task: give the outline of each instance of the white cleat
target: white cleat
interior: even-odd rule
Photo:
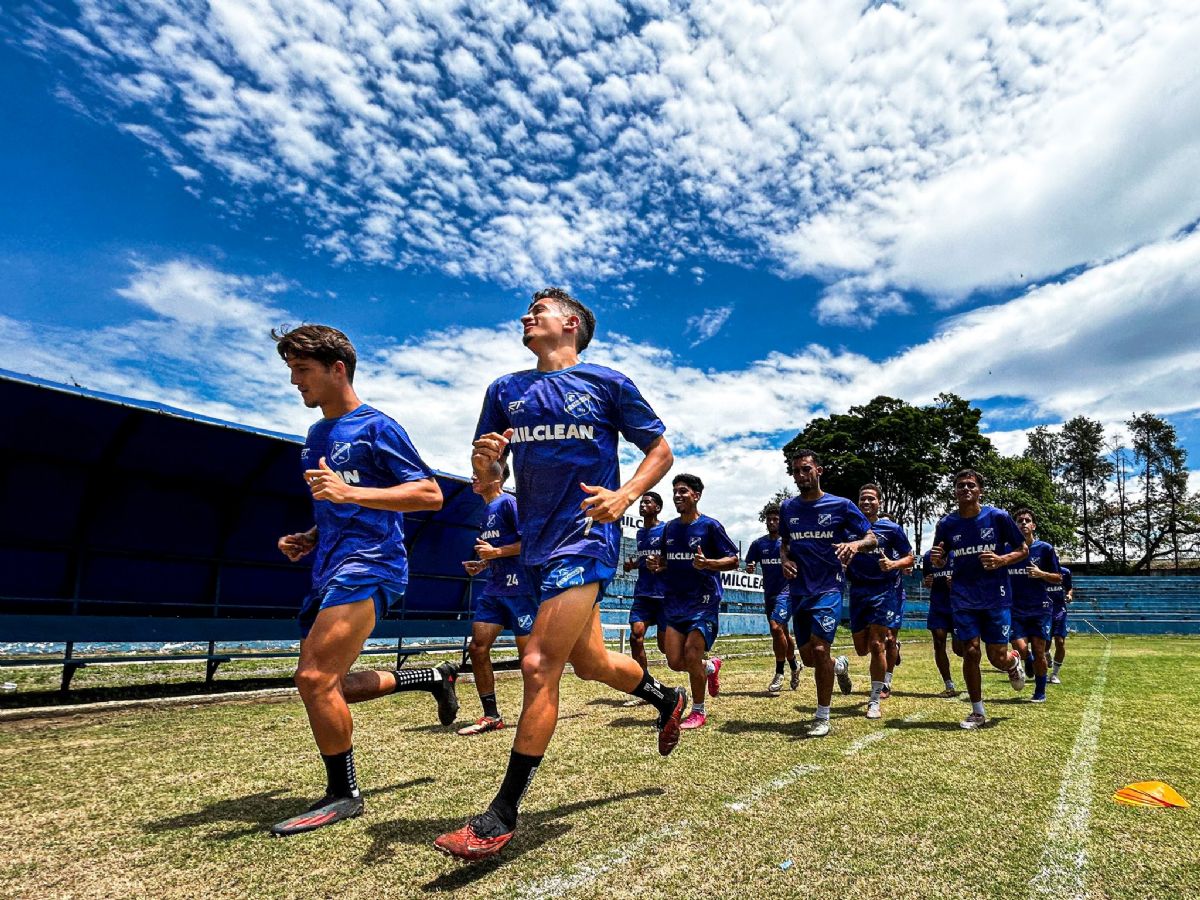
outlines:
[[[1048,683],[1057,685],[1062,683],[1061,680],[1057,674],[1051,674],[1048,679]]]
[[[981,727],[987,722],[986,715],[973,712],[960,722],[960,728],[967,730],[973,730]]]
[[[1012,687],[1014,691],[1019,692],[1024,689],[1026,682],[1026,677],[1019,659],[1007,673]]]
[[[866,718],[871,719],[880,719],[882,715],[879,701],[872,701],[868,703],[866,714]]]
[[[781,692],[784,681],[784,677],[782,673],[776,673],[768,686],[768,692],[774,694]]]
[[[824,737],[830,733],[830,722],[828,718],[816,718],[812,723],[807,730],[807,736],[811,738]]]
[[[847,657],[843,655],[837,658],[835,662],[835,673],[840,691],[844,694],[850,694],[852,691],[852,684],[849,672],[849,661]]]
[[[790,681],[790,687],[793,691],[797,689],[800,683],[801,672],[803,671],[803,665],[798,665],[796,669],[792,670]]]

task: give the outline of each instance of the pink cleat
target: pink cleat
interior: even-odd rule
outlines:
[[[680,723],[679,728],[685,730],[690,730],[700,728],[706,724],[706,715],[693,711]]]
[[[713,665],[713,672],[707,675],[707,689],[710,696],[715,697],[719,695],[720,689],[719,673],[723,663],[720,657],[714,657],[710,660]]]

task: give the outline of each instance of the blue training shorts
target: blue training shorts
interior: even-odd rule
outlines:
[[[1022,639],[1031,640],[1037,637],[1048,642],[1051,636],[1051,621],[1052,615],[1049,610],[1030,615],[1012,615],[1011,639]]]
[[[715,611],[702,611],[688,615],[667,617],[664,622],[665,626],[686,635],[693,631],[700,632],[705,642],[705,649],[710,651],[719,633],[719,614]]]
[[[937,605],[931,604],[928,611],[927,620],[927,629],[931,631],[940,630],[948,632],[953,631],[953,619],[951,610],[948,605]]]
[[[635,596],[634,600],[629,612],[628,624],[644,623],[648,626],[656,626],[663,622],[663,599],[641,596]]]
[[[543,603],[569,589],[595,583],[599,585],[595,603],[600,602],[616,571],[615,566],[607,566],[594,557],[574,555],[568,555],[549,560],[540,566],[530,567],[537,603]]]
[[[964,643],[980,637],[987,644],[1006,644],[1010,641],[1011,627],[1011,608],[998,608],[996,609],[953,609],[954,637]]]
[[[830,591],[823,594],[813,595],[792,595],[791,600],[792,622],[797,646],[804,646],[813,636],[832,644],[841,617],[842,609],[842,595],[840,591]]]
[[[1059,613],[1055,613],[1052,617],[1051,637],[1056,637],[1067,638],[1068,615],[1065,609]]]
[[[510,630],[517,637],[530,635],[538,607],[532,596],[527,594],[507,595],[495,595],[485,590],[475,601],[474,621],[478,623],[499,625]]]
[[[786,627],[791,617],[791,600],[789,592],[785,591],[773,597],[764,596],[764,612],[768,619],[776,622]]]
[[[320,612],[328,608],[373,599],[376,617],[381,619],[388,609],[399,604],[406,590],[406,584],[374,579],[369,576],[358,575],[342,577],[335,576],[319,591],[314,590],[303,601],[298,617],[302,638],[307,638]]]
[[[849,600],[850,628],[852,633],[858,633],[866,630],[869,625],[875,625],[891,628],[896,627],[895,597],[891,588],[878,593],[857,595],[852,593]]]

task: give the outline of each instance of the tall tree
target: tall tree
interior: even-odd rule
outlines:
[[[976,466],[985,480],[983,502],[1011,512],[1025,505],[1034,511],[1039,537],[1059,548],[1072,543],[1076,521],[1071,507],[1060,499],[1056,487],[1040,461],[1026,456],[1003,456],[993,452]]]
[[[1062,472],[1079,498],[1082,516],[1082,540],[1086,564],[1090,565],[1093,542],[1089,501],[1094,505],[1096,501],[1102,498],[1106,484],[1112,473],[1112,463],[1104,456],[1104,431],[1101,423],[1082,416],[1077,416],[1064,423],[1061,434]]]
[[[1186,533],[1186,527],[1181,532],[1181,524],[1188,519],[1186,451],[1179,446],[1175,428],[1163,418],[1150,413],[1141,413],[1127,420],[1135,462],[1140,466],[1143,498],[1142,505],[1143,528],[1138,541],[1142,554],[1134,569],[1149,569],[1155,559],[1173,555],[1178,569],[1180,540]]]

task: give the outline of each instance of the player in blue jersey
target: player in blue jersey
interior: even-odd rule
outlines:
[[[636,534],[636,556],[624,562],[625,572],[637,570],[638,574],[634,589],[634,597],[629,615],[631,656],[648,672],[648,662],[644,645],[645,635],[648,627],[656,625],[659,650],[664,652],[662,610],[665,586],[661,574],[652,570],[650,561],[661,554],[663,530],[665,526],[658,518],[663,508],[662,497],[656,492],[650,491],[642,496],[639,503],[639,513],[643,521]],[[644,702],[635,697],[626,703],[628,707]]]
[[[788,581],[783,574],[780,552],[780,506],[772,502],[765,508],[763,516],[768,532],[751,543],[746,555],[746,571],[752,574],[761,568],[764,596],[764,612],[769,626],[775,658],[775,671],[767,691],[773,694],[782,691],[785,660],[791,670],[790,686],[793,691],[799,687],[801,668],[796,659],[795,645],[787,626],[789,599]]]
[[[522,321],[524,343],[537,357],[537,368],[500,377],[487,389],[473,447],[472,466],[480,476],[511,451],[522,515],[522,559],[541,605],[522,661],[524,703],[503,783],[486,811],[434,841],[436,849],[464,859],[482,859],[498,853],[515,833],[519,806],[552,737],[558,717],[560,678],[568,661],[580,678],[599,681],[645,700],[659,709],[659,753],[668,755],[678,742],[680,717],[687,704],[687,691],[662,686],[631,657],[607,650],[600,621],[599,602],[618,562],[621,515],[664,476],[674,460],[660,421],[631,380],[617,371],[579,361],[595,330],[593,312],[559,288],[537,291]],[[632,477],[622,485],[618,463],[618,440],[623,436],[645,454]]]
[[[817,454],[809,450],[798,450],[789,461],[789,469],[800,494],[781,503],[781,557],[784,576],[789,579],[789,605],[796,644],[804,664],[813,668],[816,685],[817,704],[814,720],[807,732],[810,737],[823,737],[831,731],[829,718],[835,667],[830,651],[842,610],[843,569],[857,553],[874,549],[876,538],[867,519],[851,500],[824,493],[820,486],[821,465]],[[841,662],[843,693],[849,693],[851,685],[843,656]]]
[[[953,622],[950,599],[951,573],[948,563],[939,568],[932,566],[931,551],[926,551],[922,558],[921,568],[924,586],[928,589],[929,604],[927,618],[927,629],[931,632],[936,666],[943,680],[945,688],[941,696],[948,698],[958,697],[959,692],[953,680],[946,648],[947,636],[951,636],[953,653],[962,657],[961,645],[953,635]]]
[[[984,480],[978,472],[967,469],[956,474],[953,484],[959,511],[945,515],[937,524],[930,559],[933,566],[940,569],[948,564],[951,572],[951,604],[955,636],[962,646],[964,678],[973,710],[960,724],[964,729],[977,729],[987,721],[982,699],[981,654],[980,641],[984,641],[988,658],[994,667],[1007,673],[1014,690],[1021,691],[1025,682],[1019,654],[1007,650],[1011,627],[1011,590],[1007,569],[1023,560],[1027,554],[1023,534],[1007,512],[981,503]]]
[[[661,555],[653,563],[654,569],[663,575],[665,590],[663,606],[664,646],[669,668],[689,673],[693,702],[692,710],[680,727],[687,730],[702,727],[706,722],[705,691],[716,697],[719,693],[720,658],[705,659],[719,632],[719,609],[723,593],[719,572],[735,569],[738,564],[738,549],[718,521],[699,512],[698,504],[703,492],[703,481],[697,476],[685,473],[675,476],[672,483],[673,502],[679,517],[666,523],[663,534]]]
[[[870,655],[871,690],[867,705],[866,718],[881,719],[880,701],[886,688],[890,696],[891,674],[888,657],[889,644],[894,643],[893,632],[898,630],[901,612],[900,576],[914,561],[911,545],[902,527],[890,520],[880,516],[882,493],[878,485],[870,483],[860,487],[858,507],[869,522],[876,539],[876,545],[855,555],[846,568],[849,587],[851,629],[855,651],[858,656]],[[848,660],[841,656],[838,661],[839,672],[849,679]]]
[[[1067,607],[1073,600],[1073,587],[1071,570],[1065,566],[1060,566],[1061,584],[1048,586],[1052,604],[1052,625],[1051,634],[1055,643],[1055,652],[1052,670],[1049,677],[1049,684],[1062,684],[1059,674],[1066,655],[1066,647],[1068,619]]]
[[[1040,703],[1046,700],[1047,666],[1046,657],[1051,635],[1052,615],[1052,601],[1047,589],[1050,585],[1061,585],[1060,564],[1054,547],[1048,543],[1037,539],[1035,516],[1030,508],[1019,508],[1013,516],[1024,536],[1029,555],[1021,564],[1008,569],[1013,596],[1011,644],[1025,661],[1026,675],[1035,677],[1035,689],[1030,702]]]
[[[301,833],[362,814],[365,805],[357,783],[352,742],[353,721],[348,705],[402,691],[419,690],[434,693],[443,725],[452,723],[458,707],[454,688],[458,668],[448,662],[435,669],[349,672],[381,614],[404,594],[408,579],[403,512],[440,509],[443,497],[432,472],[417,453],[405,432],[394,420],[360,401],[353,387],[356,352],[344,334],[325,325],[307,325],[272,335],[307,408],[320,408],[323,418],[310,428],[301,455],[304,477],[311,490],[316,525],[308,531],[281,537],[277,546],[291,562],[312,554],[312,589],[299,612],[302,638],[295,680],[326,769],[326,794],[306,812],[272,826],[272,834],[283,836]]]
[[[509,473],[508,466],[494,465],[489,479],[473,476],[473,489],[485,502],[481,532],[475,545],[476,559],[462,562],[466,571],[473,576],[486,571],[488,575],[487,585],[476,600],[469,651],[474,679],[483,710],[480,718],[457,732],[462,736],[472,736],[505,728],[495,693],[495,680],[491,660],[491,650],[501,631],[506,628],[513,633],[519,655],[523,655],[537,612],[528,576],[519,560],[521,545],[517,500],[502,490]]]

